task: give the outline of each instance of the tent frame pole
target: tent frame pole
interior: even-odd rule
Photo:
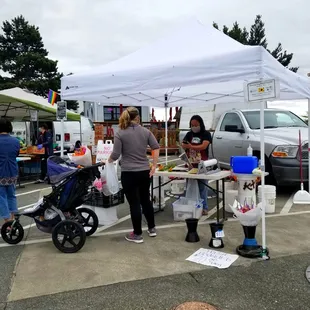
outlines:
[[[169,95],[165,94],[165,156],[166,166],[168,163],[168,96]]]
[[[270,259],[269,258],[267,254],[266,239],[266,222],[265,211],[266,207],[265,194],[265,151],[264,130],[264,126],[265,128],[264,119],[264,111],[266,104],[266,102],[262,100],[261,102],[260,111],[260,166],[262,174],[261,175],[261,195],[262,199],[261,203],[262,207],[262,259],[266,260]]]
[[[64,157],[64,119],[61,119],[61,157]]]
[[[308,98],[308,191],[310,194],[310,144],[309,146],[310,140],[310,124],[309,120],[310,106],[310,98]]]
[[[82,126],[81,122],[82,124],[82,120],[80,117],[80,123],[79,121],[80,129],[80,136],[81,146],[83,142],[82,137]]]

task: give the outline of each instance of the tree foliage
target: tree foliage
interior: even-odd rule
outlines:
[[[222,29],[223,33],[224,33],[239,42],[245,45],[260,45],[267,49],[268,52],[275,58],[284,66],[288,68],[291,62],[293,57],[293,53],[289,53],[285,50],[283,50],[282,44],[278,42],[278,46],[273,50],[268,50],[268,44],[265,32],[265,25],[262,19],[262,15],[257,15],[255,19],[254,24],[250,28],[249,32],[245,27],[241,28],[237,22],[234,23],[231,29],[224,25]],[[297,73],[298,67],[291,67],[288,69]],[[219,28],[218,24],[214,22],[213,25],[216,29],[220,29]]]
[[[40,96],[47,97],[49,89],[56,91],[60,88],[60,79],[62,74],[58,72],[57,62],[48,58],[48,52],[44,47],[43,41],[38,27],[29,24],[23,16],[19,16],[9,21],[4,21],[2,27],[3,34],[0,34],[0,69],[5,72],[8,77],[0,77],[0,89],[4,89],[14,87],[18,87],[25,88]]]

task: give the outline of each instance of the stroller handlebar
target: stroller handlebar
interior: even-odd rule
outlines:
[[[101,163],[97,163],[87,167],[80,168],[80,170],[85,170],[89,169],[98,168],[106,164],[103,162],[99,162]]]

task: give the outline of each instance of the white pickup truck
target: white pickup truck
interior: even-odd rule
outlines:
[[[294,184],[300,182],[300,167],[298,143],[299,130],[301,130],[302,142],[303,174],[306,182],[308,179],[308,137],[307,124],[300,118],[290,111],[277,109],[265,109],[265,150],[266,170],[271,174],[267,178],[267,182],[283,186]],[[231,156],[246,156],[249,145],[252,147],[254,156],[260,157],[260,109],[254,109],[231,110],[223,112],[215,122],[217,124],[210,124],[212,117],[201,115],[197,109],[195,114],[200,114],[203,118],[205,122],[206,128],[210,128],[212,132],[213,141],[209,156],[217,159],[221,167],[229,169]],[[182,129],[180,132],[180,142],[183,138],[185,133]],[[190,123],[188,118],[187,124]],[[212,125],[216,128],[212,129]]]

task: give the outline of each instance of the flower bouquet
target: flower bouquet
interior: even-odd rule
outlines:
[[[261,218],[262,212],[260,205],[257,206],[256,207],[254,203],[249,204],[245,201],[243,205],[241,204],[236,200],[235,199],[233,206],[229,205],[234,214],[234,217],[239,219],[241,225],[246,226],[257,226]]]
[[[87,167],[92,165],[92,160],[91,153],[90,149],[84,146],[83,145],[80,149],[76,150],[75,151],[73,154],[68,154],[68,156],[71,161],[72,162],[77,165],[81,165],[82,166]]]

